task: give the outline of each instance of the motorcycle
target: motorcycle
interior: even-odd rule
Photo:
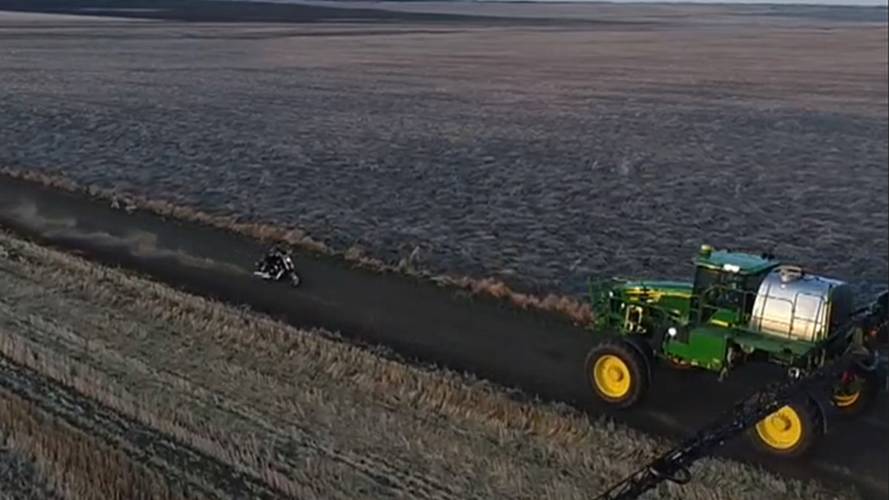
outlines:
[[[292,258],[289,254],[275,247],[261,260],[256,263],[256,269],[252,274],[268,281],[280,281],[288,277],[291,286],[298,287],[301,283],[301,279],[295,268]]]

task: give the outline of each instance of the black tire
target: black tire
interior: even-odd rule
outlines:
[[[621,409],[628,408],[640,402],[648,390],[650,383],[650,363],[637,347],[623,340],[611,339],[594,346],[588,353],[585,364],[585,371],[587,380],[597,397],[611,406]],[[613,371],[616,377],[610,377]]]
[[[846,418],[857,417],[869,409],[879,393],[880,387],[880,382],[876,373],[865,372],[861,370],[852,370],[849,375],[858,379],[853,381],[851,386],[843,386],[839,383],[835,389],[832,402],[835,412],[840,416]]]
[[[300,276],[295,272],[291,272],[289,277],[290,285],[295,288],[300,286],[301,282],[302,281]]]
[[[657,361],[654,349],[652,347],[645,339],[634,335],[623,340],[638,351],[642,355],[645,360],[646,373],[649,385],[652,382],[654,373],[653,371]]]
[[[789,404],[763,420],[748,430],[748,436],[756,449],[760,452],[781,458],[794,459],[802,457],[810,453],[823,434],[824,427],[823,423],[824,415],[816,403],[810,397]],[[786,419],[790,415],[791,427],[799,429],[799,436],[790,431],[782,431],[776,435],[773,431],[776,425],[768,421],[776,416],[779,422],[786,423]],[[788,416],[787,411],[793,412]]]

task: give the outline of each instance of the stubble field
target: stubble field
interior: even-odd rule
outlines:
[[[54,499],[58,497],[46,488],[46,479],[35,470],[34,464],[20,453],[9,450],[5,446],[0,451],[0,485],[4,486],[0,494],[0,499],[7,500]],[[5,433],[0,433],[0,443],[7,443],[7,438]]]
[[[482,25],[467,22],[363,24],[196,24],[110,20],[21,20],[19,14],[0,16],[0,165],[59,174],[75,179],[247,219],[303,228],[337,248],[357,245],[382,258],[396,260],[414,252],[428,269],[501,277],[509,283],[573,294],[582,291],[588,276],[632,275],[686,277],[688,258],[700,242],[767,250],[864,285],[883,282],[889,269],[886,25],[879,22],[826,20],[819,16],[653,10],[614,14],[615,7],[579,6],[590,10],[560,27],[559,22]],[[596,18],[596,7],[607,22],[577,26],[577,18]]]

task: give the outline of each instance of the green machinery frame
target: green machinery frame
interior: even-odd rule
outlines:
[[[818,339],[814,342],[766,334],[751,325],[752,310],[759,284],[765,276],[781,263],[768,256],[758,257],[747,254],[721,251],[715,252],[705,245],[696,260],[695,283],[626,281],[615,287],[614,281],[602,283],[590,282],[589,293],[596,312],[594,330],[628,336],[643,336],[658,357],[724,374],[730,367],[735,357],[757,355],[779,364],[794,365],[802,359],[812,362],[811,350],[827,346],[835,340],[831,338]]]

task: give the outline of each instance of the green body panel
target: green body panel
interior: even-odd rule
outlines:
[[[672,339],[667,341],[664,346],[664,351],[668,356],[680,359],[692,365],[719,372],[724,367],[727,349],[728,329],[710,326],[702,326],[689,331],[687,343]]]
[[[730,343],[739,347],[748,354],[757,351],[767,353],[772,360],[790,364],[794,359],[802,357],[818,346],[815,344],[796,340],[780,338],[746,330],[733,328],[725,328],[713,325],[706,325],[690,329],[687,342],[669,339],[664,343],[663,351],[666,356],[700,367],[719,372],[726,367],[727,348]]]
[[[693,284],[685,281],[677,281],[663,280],[659,281],[653,280],[626,281],[620,286],[623,290],[630,291],[640,291],[645,289],[666,294],[678,296],[683,296],[687,297],[691,295]]]
[[[707,323],[711,325],[727,328],[732,328],[740,325],[741,319],[737,311],[726,309],[719,309],[710,317]]]
[[[641,304],[671,313],[672,317],[679,319],[684,323],[688,323],[693,289],[693,284],[688,282],[672,281],[628,281],[611,290],[617,292],[617,296],[629,304]],[[720,309],[709,319],[708,324],[726,327],[740,325],[741,319],[737,311],[726,309]]]
[[[781,359],[791,360],[794,357],[799,357],[806,354],[818,345],[808,342],[773,336],[750,330],[744,329],[735,329],[732,333],[731,339],[743,349],[747,352],[753,352],[756,350],[767,352]]]
[[[623,284],[619,288],[621,294],[627,301],[650,304],[655,304],[659,307],[670,311],[677,315],[687,316],[693,287],[691,283],[675,281],[632,281]]]

